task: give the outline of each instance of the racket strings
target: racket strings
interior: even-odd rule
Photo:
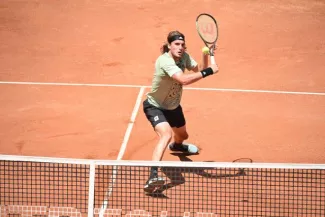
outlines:
[[[202,38],[202,39],[208,43],[214,43],[217,39],[218,35],[218,31],[216,22],[210,16],[202,15],[197,19],[198,31]]]

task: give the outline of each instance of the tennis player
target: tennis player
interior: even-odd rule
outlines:
[[[159,161],[161,160],[167,146],[172,151],[187,153],[192,154],[197,154],[199,150],[195,145],[182,143],[189,138],[186,128],[186,123],[180,102],[182,95],[183,85],[189,85],[217,72],[219,67],[215,64],[211,64],[208,68],[208,55],[203,54],[201,67],[199,67],[197,62],[186,52],[185,36],[180,31],[173,31],[168,34],[166,42],[161,49],[161,54],[157,59],[155,65],[155,72],[153,78],[151,91],[147,94],[147,98],[143,103],[143,109],[146,116],[159,137],[159,141],[154,150],[152,158],[153,161]],[[165,182],[163,178],[158,177],[158,167],[152,167],[149,178],[144,187],[144,191],[148,193],[152,193],[156,187],[162,186]],[[195,73],[184,73],[186,69]],[[214,53],[214,48],[212,48]]]

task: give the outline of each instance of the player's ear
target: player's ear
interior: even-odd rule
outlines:
[[[168,42],[168,49],[171,49],[171,46]]]

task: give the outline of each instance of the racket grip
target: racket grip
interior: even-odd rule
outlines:
[[[212,56],[214,55],[210,56],[210,60],[211,64],[216,64],[214,56]]]

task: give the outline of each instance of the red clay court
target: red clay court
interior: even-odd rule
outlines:
[[[193,161],[205,161],[230,162],[236,159],[246,157],[258,162],[325,163],[325,9],[325,2],[317,0],[291,0],[287,1],[273,0],[264,2],[248,0],[238,1],[195,0],[165,1],[142,0],[136,1],[115,0],[79,1],[7,1],[0,2],[0,66],[0,154],[73,158],[101,159],[150,160],[157,138],[142,111],[142,102],[151,84],[154,62],[159,54],[159,48],[165,40],[169,31],[177,29],[185,34],[189,53],[199,62],[203,44],[195,30],[195,17],[202,12],[211,13],[218,21],[220,34],[216,54],[216,60],[220,68],[220,72],[185,88],[182,102],[190,135],[189,141],[202,147],[200,155],[189,157]],[[181,160],[166,151],[163,161]]]

